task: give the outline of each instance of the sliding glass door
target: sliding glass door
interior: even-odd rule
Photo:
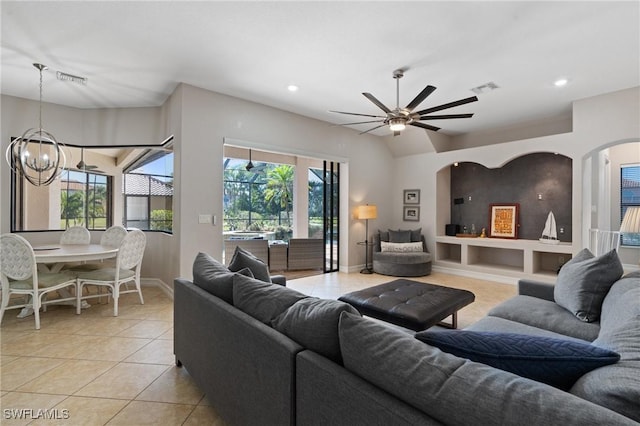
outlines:
[[[324,224],[323,231],[325,247],[325,261],[324,272],[334,272],[339,270],[339,170],[339,163],[336,162],[324,161],[323,172],[323,200]]]

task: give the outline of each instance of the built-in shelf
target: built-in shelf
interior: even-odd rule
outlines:
[[[463,238],[448,236],[437,236],[436,241],[436,249],[434,266],[508,277],[537,279],[545,281],[554,281],[559,267],[571,258],[573,251],[572,243],[544,244],[536,240],[485,238]]]

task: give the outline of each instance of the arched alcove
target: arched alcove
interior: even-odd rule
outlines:
[[[489,228],[489,215],[490,205],[494,203],[519,204],[519,239],[539,239],[549,211],[553,211],[558,225],[559,237],[562,241],[572,242],[572,160],[566,156],[547,152],[527,154],[514,158],[497,168],[489,168],[474,162],[465,162],[455,163],[439,171],[445,180],[449,178],[449,185],[439,186],[439,190],[448,193],[439,194],[438,199],[446,200],[449,206],[449,213],[446,223],[459,224],[461,230],[465,225],[469,232],[473,224],[478,233],[484,228]],[[437,233],[444,234],[444,228]]]

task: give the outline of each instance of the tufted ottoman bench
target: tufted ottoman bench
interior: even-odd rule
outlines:
[[[338,300],[351,304],[362,314],[416,331],[420,331],[437,324],[452,328],[457,328],[457,311],[475,300],[475,295],[470,291],[423,283],[405,279],[400,279],[343,295]],[[441,321],[449,316],[452,316],[452,324],[442,324]]]

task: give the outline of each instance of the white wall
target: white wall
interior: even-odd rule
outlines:
[[[583,168],[585,161],[590,160],[593,152],[603,147],[631,141],[640,141],[640,87],[616,92],[574,102],[573,132],[484,146],[439,153],[431,152],[398,158],[395,162],[396,175],[391,200],[400,199],[403,189],[418,188],[422,190],[421,211],[421,219],[419,223],[402,221],[400,208],[393,210],[393,227],[414,228],[421,227],[426,234],[430,251],[435,251],[434,235],[444,235],[444,223],[449,223],[449,204],[436,199],[438,191],[446,193],[448,201],[448,188],[446,179],[437,178],[436,172],[456,162],[470,161],[479,163],[491,168],[500,166],[515,158],[528,153],[541,152],[557,152],[573,159],[573,221],[574,252],[583,247],[583,209],[590,209],[590,196],[583,205],[583,186],[590,192],[591,182],[583,178]]]
[[[437,194],[447,190],[447,179],[437,178],[437,171],[457,161],[474,161],[489,167],[498,167],[516,157],[533,152],[558,152],[574,159],[573,194],[573,225],[574,247],[581,247],[580,237],[583,224],[583,208],[590,208],[590,201],[583,207],[583,166],[595,150],[621,142],[640,141],[640,87],[578,101],[574,105],[573,132],[503,143],[496,146],[474,147],[455,151],[416,153],[394,159],[384,139],[369,135],[358,136],[357,132],[269,107],[185,85],[180,85],[161,108],[141,108],[106,110],[82,110],[49,104],[44,109],[44,126],[62,141],[82,145],[159,143],[173,134],[175,151],[174,235],[149,233],[143,273],[144,277],[156,277],[171,285],[175,276],[191,277],[192,261],[198,251],[205,251],[220,259],[222,247],[222,166],[224,137],[254,142],[258,148],[276,147],[279,152],[289,152],[316,158],[339,159],[347,162],[342,166],[341,247],[340,265],[342,270],[358,270],[364,262],[364,250],[356,242],[364,240],[364,223],[353,218],[354,207],[366,203],[378,205],[378,219],[369,222],[370,235],[377,229],[422,227],[432,252],[434,248],[434,236],[445,233],[442,224],[448,222],[449,204],[436,201]],[[1,140],[3,154],[12,136],[18,136],[37,119],[37,102],[2,95]],[[402,222],[402,189],[421,188],[421,221],[417,222]],[[10,187],[8,167],[3,159],[0,174],[0,231],[9,232]],[[218,226],[198,224],[198,214],[212,214],[218,217]],[[417,145],[432,145],[426,134],[416,133],[411,137],[419,139]]]
[[[382,205],[387,202],[387,194],[391,192],[391,180],[387,172],[393,165],[390,153],[381,139],[370,135],[359,136],[351,129],[333,127],[326,123],[254,103],[211,92],[188,85],[180,85],[181,106],[181,132],[178,149],[181,153],[176,168],[176,181],[180,183],[180,200],[174,213],[174,220],[178,222],[180,231],[178,255],[180,259],[179,274],[190,278],[193,259],[198,251],[205,251],[220,259],[222,252],[222,228],[220,219],[217,226],[197,223],[198,214],[212,214],[222,219],[223,142],[224,138],[253,142],[256,147],[318,158],[341,160],[348,162],[349,173],[348,186],[341,186],[341,190],[349,195],[349,203],[342,205],[343,237],[348,238],[341,252],[340,264],[348,266],[364,264],[364,252],[357,249],[357,241],[363,240],[364,225],[352,220],[352,210],[361,202]],[[386,212],[384,208],[380,215],[387,218]]]

